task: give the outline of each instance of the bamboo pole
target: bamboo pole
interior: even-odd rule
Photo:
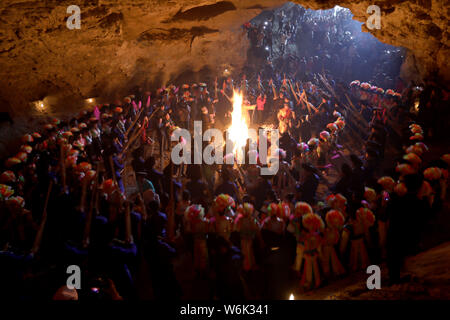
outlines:
[[[170,181],[169,179],[170,187],[169,209],[168,212],[168,237],[169,241],[173,240],[175,233],[175,225],[174,216],[175,202],[174,193],[173,178],[173,163],[170,162],[172,160],[169,160],[170,169]],[[172,151],[172,144],[169,140],[170,146],[170,155]]]
[[[61,143],[60,146],[60,160],[61,172],[62,182],[63,192],[65,192],[66,188],[66,173],[65,158],[65,154],[64,143]]]
[[[369,126],[369,124],[362,116],[356,108],[352,103],[350,98],[349,98],[347,94],[345,94],[346,97],[348,101],[350,106],[351,106],[351,108],[356,115],[357,115],[358,119],[359,119],[368,126]]]
[[[87,183],[88,183],[87,179],[83,178],[82,183],[82,191],[80,203],[80,211],[84,212],[86,199],[87,187]]]
[[[350,111],[350,114],[354,116],[356,119],[360,120],[368,125],[366,120],[362,117],[356,109],[351,103],[351,102],[347,95],[346,96],[350,103],[353,107],[353,109],[350,108],[340,101],[332,87],[329,84],[323,76],[319,74],[319,77],[322,82],[325,86],[331,93],[336,99],[340,105],[344,107],[346,110]],[[356,125],[358,126],[360,130],[364,132],[364,131],[368,129],[363,127],[358,123],[360,122],[356,121]]]
[[[270,84],[272,88],[274,96],[274,100],[278,98],[278,97],[275,86],[274,87],[273,81],[271,78],[270,83]]]
[[[128,200],[126,203],[125,220],[125,242],[128,244],[130,244],[134,242],[133,236],[132,233],[131,216],[130,209],[131,204]]]
[[[224,90],[221,91],[221,92],[229,101],[230,102],[232,103],[233,102],[232,99],[233,98],[231,98],[226,94]]]
[[[303,98],[308,107],[308,108],[312,108],[314,111],[318,112],[318,109],[312,105],[312,104],[308,102],[307,96],[305,91],[302,92],[304,92],[304,96]]]
[[[90,238],[90,234],[92,222],[93,211],[95,204],[96,192],[97,194],[98,181],[100,165],[98,163],[96,173],[94,178],[95,180],[92,192],[91,194],[90,205],[88,213],[86,217],[85,227],[83,237],[82,244],[83,248],[87,248],[89,244]]]
[[[136,123],[139,119],[142,113],[145,108],[141,108],[141,109],[135,119],[130,127],[129,127],[125,133],[125,137],[128,137],[128,135],[135,125]]]
[[[135,133],[132,136],[125,145],[122,152],[120,153],[122,154],[127,151],[129,147],[140,134],[143,129],[144,127],[145,129],[145,125],[141,125],[143,126]],[[148,119],[149,123],[158,110],[157,108],[150,116]]]
[[[298,105],[300,103],[300,99],[298,97],[297,99],[297,95],[294,89],[291,81],[289,80],[290,87],[294,97]]]
[[[50,180],[48,189],[44,205],[43,214],[41,220],[40,226],[37,233],[31,250],[31,254],[34,255],[38,252],[42,239],[45,226],[47,219],[47,211],[49,199],[52,189],[53,185],[53,181],[51,180]]]

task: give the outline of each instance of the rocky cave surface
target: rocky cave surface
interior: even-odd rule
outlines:
[[[225,69],[237,70],[244,65],[249,42],[241,25],[265,10],[275,8],[284,4],[286,0],[235,0],[219,1],[197,0],[30,0],[1,0],[0,7],[0,110],[9,112],[16,122],[15,128],[23,121],[23,131],[51,115],[63,117],[80,108],[82,99],[97,97],[111,100],[122,99],[137,84],[146,89],[166,84],[182,75],[191,77],[193,81],[205,80],[200,75],[222,73]],[[364,24],[361,30],[370,32],[383,42],[407,48],[408,54],[401,73],[405,78],[418,80],[435,72],[441,81],[449,82],[449,14],[450,6],[448,0],[378,0],[374,1],[326,0],[294,0],[306,8],[317,9],[329,9],[337,5],[350,9],[358,21],[365,22],[369,15],[366,11],[369,5],[375,4],[381,7],[381,30],[368,30]],[[81,30],[69,30],[65,22],[70,15],[66,9],[71,5],[78,5],[81,10]],[[29,102],[45,99],[47,107],[44,112],[35,110]],[[0,136],[4,137],[5,132],[0,132]]]

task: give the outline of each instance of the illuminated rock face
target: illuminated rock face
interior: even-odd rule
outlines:
[[[223,72],[225,68],[238,69],[245,63],[248,41],[241,25],[266,9],[285,4],[283,0],[240,0],[218,1],[194,0],[67,0],[1,0],[0,6],[0,100],[2,111],[10,111],[14,116],[30,114],[29,102],[41,99],[46,96],[54,97],[57,104],[48,110],[50,114],[61,115],[61,111],[72,110],[69,97],[89,97],[100,96],[116,99],[128,94],[133,86],[139,84],[146,88],[156,85],[161,85],[181,74],[191,75],[194,80],[200,80],[199,74]],[[358,21],[365,22],[369,15],[365,12],[370,4],[380,5],[382,13],[381,30],[369,30],[383,42],[408,48],[411,52],[403,69],[403,74],[410,77],[415,73],[425,75],[437,70],[441,78],[448,80],[448,62],[446,58],[449,54],[447,25],[449,6],[446,0],[422,0],[410,1],[386,0],[368,1],[332,0],[295,0],[305,7],[315,9],[333,8],[336,4],[350,9]],[[81,30],[70,30],[66,27],[67,7],[74,4],[81,8]]]
[[[449,83],[450,79],[448,57],[450,53],[449,46],[449,34],[448,24],[450,12],[450,2],[445,0],[410,0],[406,1],[392,0],[379,0],[375,1],[369,0],[362,1],[344,0],[339,1],[297,0],[301,4],[312,9],[322,9],[329,8],[335,5],[339,5],[350,9],[354,15],[354,19],[365,23],[369,16],[366,9],[371,5],[378,5],[381,10],[381,29],[368,30],[366,26],[362,26],[363,31],[369,31],[381,41],[396,46],[401,46],[410,50],[402,69],[402,77],[417,80],[435,73],[439,80]]]

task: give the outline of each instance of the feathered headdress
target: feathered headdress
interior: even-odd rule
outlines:
[[[393,191],[396,184],[392,177],[387,176],[383,176],[385,177],[382,177],[377,181],[386,191],[391,192]]]
[[[314,213],[308,213],[302,217],[302,224],[305,228],[311,232],[316,232],[324,228],[324,223],[321,217],[318,215]]]
[[[367,187],[365,187],[364,197],[367,201],[372,202],[375,200],[377,195],[375,190],[371,188]]]
[[[345,219],[341,212],[337,210],[331,210],[327,212],[325,219],[328,226],[330,227],[339,229],[342,228],[345,222]]]
[[[297,202],[295,205],[294,212],[296,217],[300,217],[304,215],[309,213],[313,213],[313,209],[312,208],[308,203],[304,202]]]
[[[230,195],[226,194],[219,194],[214,200],[214,205],[217,211],[220,212],[221,212],[230,207],[233,208],[235,207],[235,203],[233,198]]]
[[[425,170],[423,174],[425,178],[426,179],[431,181],[440,179],[442,175],[442,171],[440,168],[436,167],[430,167]]]
[[[0,176],[0,183],[11,183],[16,181],[16,177],[13,171],[7,170],[8,171],[4,171]]]
[[[363,226],[369,227],[373,226],[375,222],[375,216],[371,210],[367,208],[359,208],[356,213],[356,217],[358,221],[360,221],[365,225]]]

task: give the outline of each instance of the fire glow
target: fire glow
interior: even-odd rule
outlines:
[[[229,135],[229,139],[233,142],[234,145],[233,150],[233,154],[238,157],[241,153],[242,148],[245,147],[248,137],[248,128],[247,123],[243,114],[242,108],[243,98],[241,93],[234,92],[233,100],[232,123],[228,130]]]

